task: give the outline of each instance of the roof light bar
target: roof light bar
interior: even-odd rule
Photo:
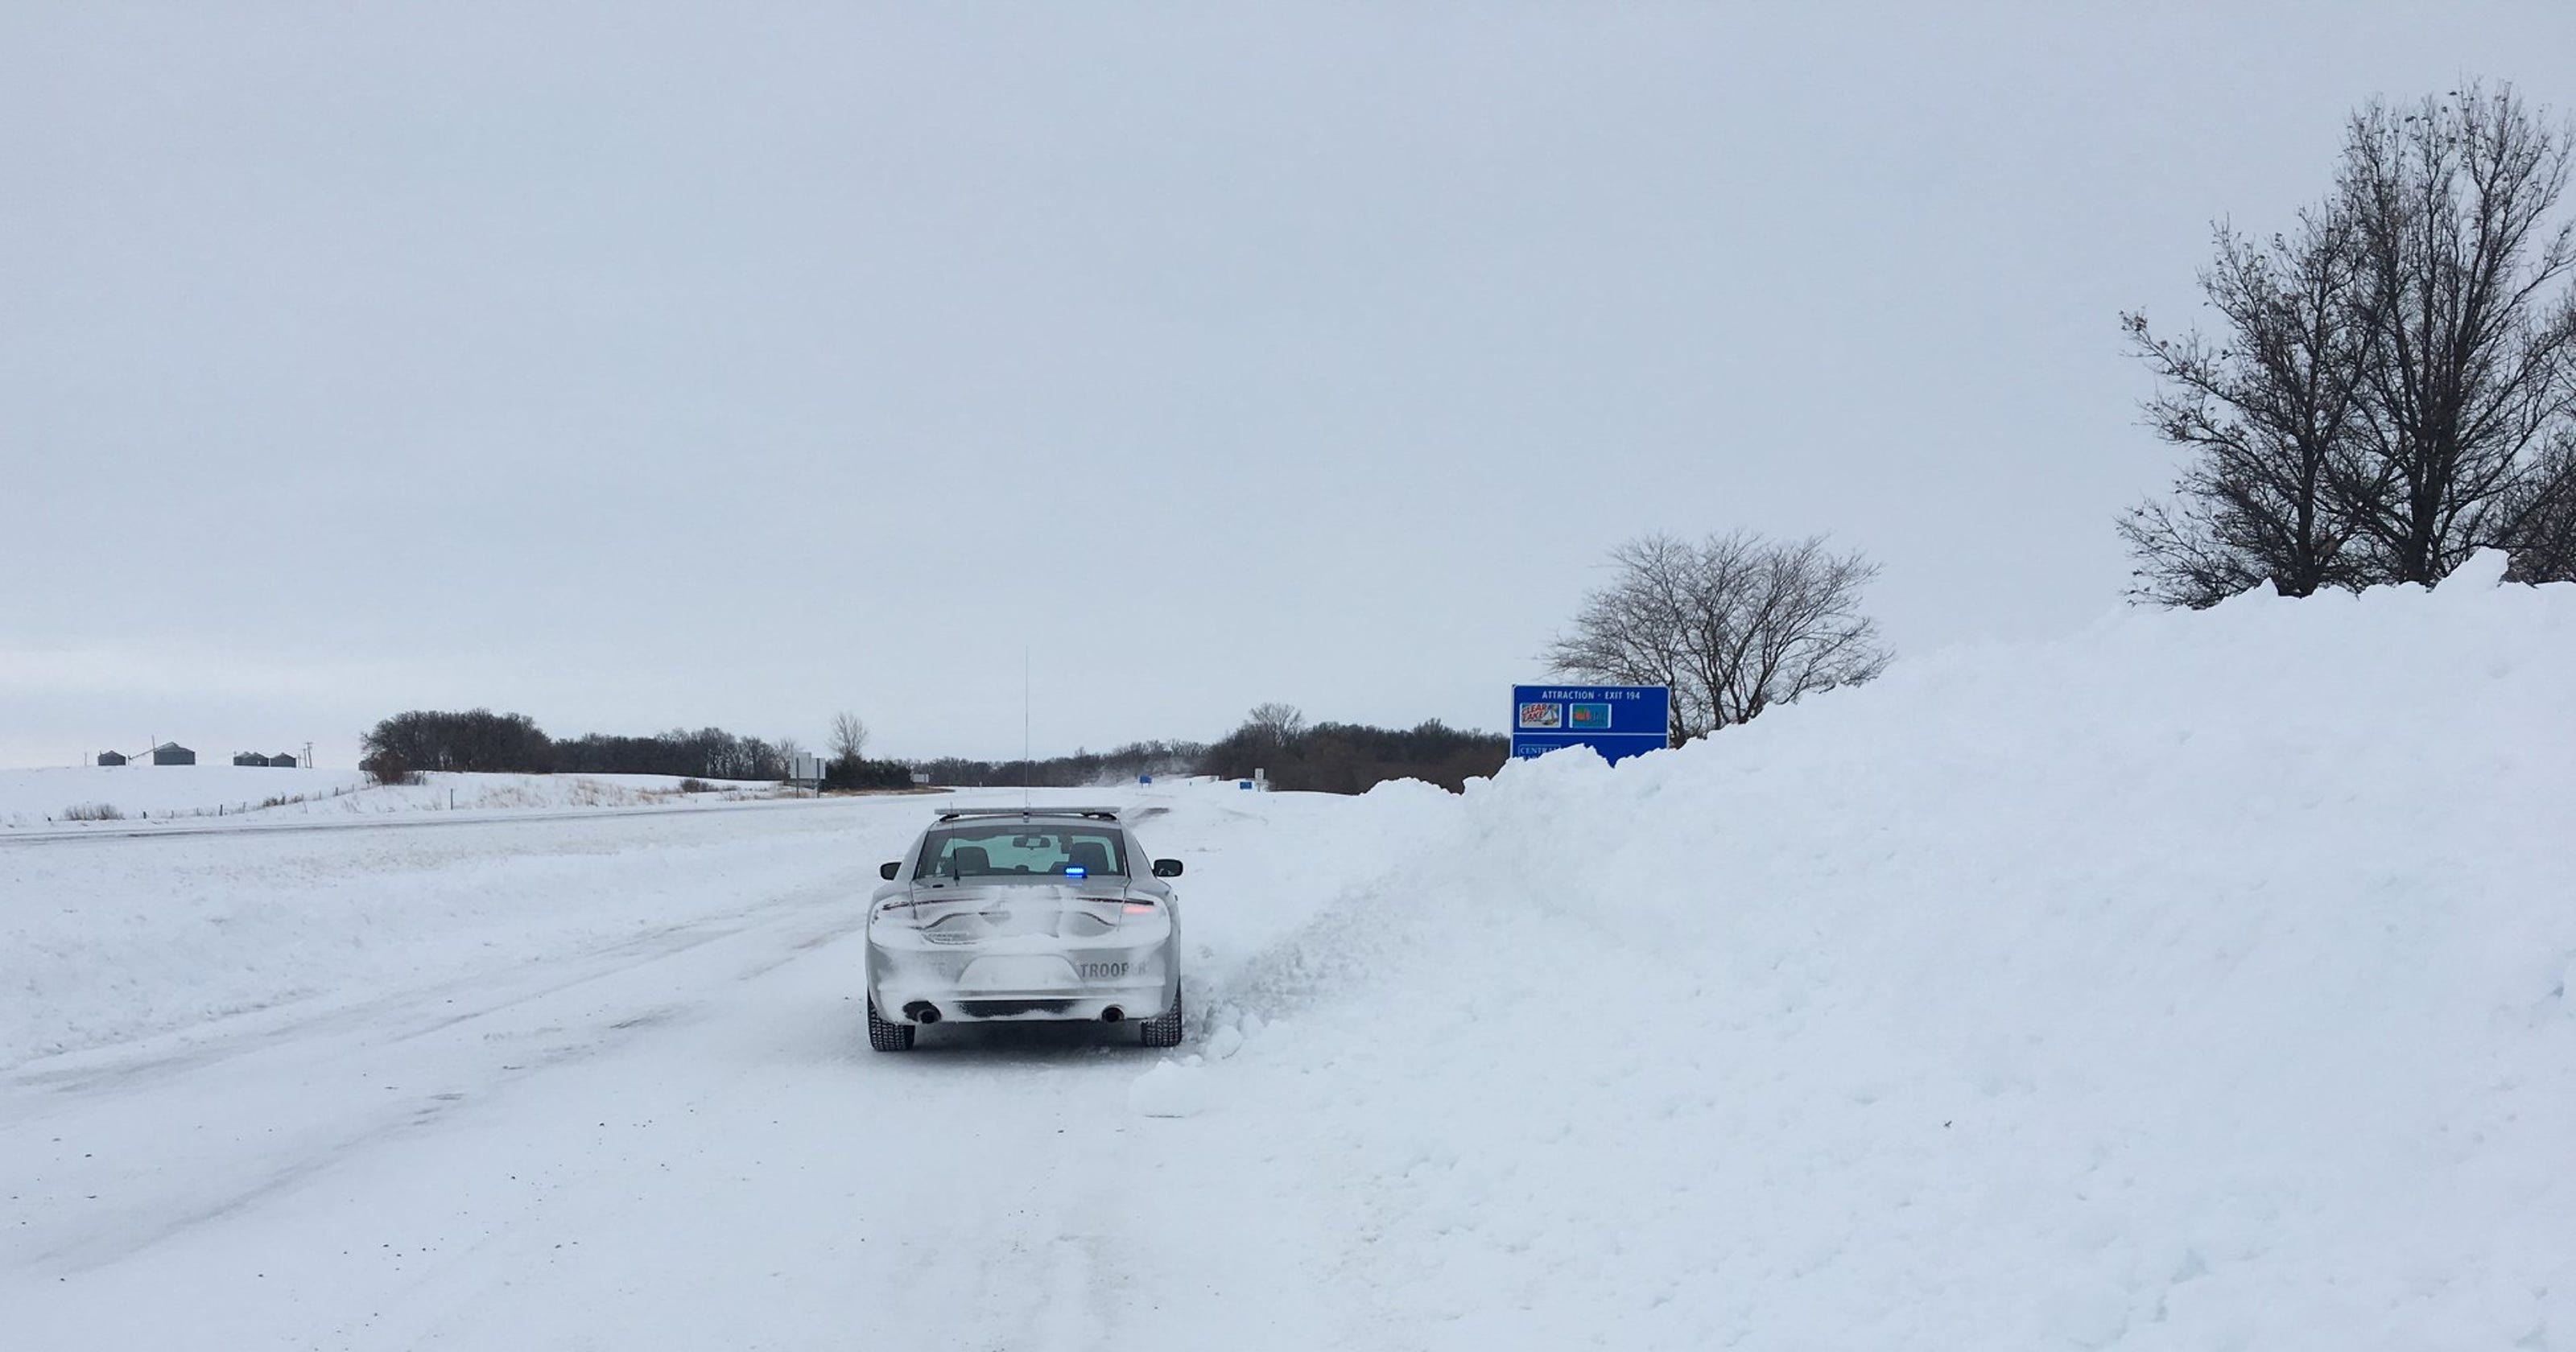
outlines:
[[[1120,808],[1094,806],[1042,808],[1031,806],[1014,808],[944,808],[938,810],[938,820],[949,821],[964,818],[1019,818],[1072,817],[1118,821]]]

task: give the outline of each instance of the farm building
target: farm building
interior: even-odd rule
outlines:
[[[154,748],[151,753],[152,765],[161,766],[194,765],[196,761],[196,753],[175,743],[164,743]]]
[[[97,758],[97,765],[104,767],[125,766],[128,762],[128,757],[115,751],[107,751],[99,754]]]
[[[269,767],[284,768],[298,768],[300,764],[299,758],[294,753],[281,753],[267,758],[266,763]]]
[[[253,766],[264,767],[269,764],[268,757],[259,753],[245,753],[236,753],[232,760],[233,765],[240,767],[248,767]]]

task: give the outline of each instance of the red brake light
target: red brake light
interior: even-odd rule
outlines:
[[[1147,901],[1140,901],[1130,900],[1124,904],[1124,913],[1132,915],[1139,914],[1151,914],[1157,909],[1154,903]]]

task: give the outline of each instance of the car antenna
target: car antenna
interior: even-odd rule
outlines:
[[[1024,816],[1032,807],[1033,764],[1030,730],[1031,686],[1031,659],[1029,646],[1024,644],[1023,732],[1024,736],[1023,761],[1023,804]]]

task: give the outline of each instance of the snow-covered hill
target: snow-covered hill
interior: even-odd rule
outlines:
[[[927,814],[912,800],[825,802],[808,809],[0,846],[0,1039],[28,1060],[0,1072],[0,1184],[23,1224],[0,1230],[0,1302],[39,1345],[1212,1347],[1261,1348],[2576,1348],[2576,904],[2576,587],[2497,587],[2491,562],[2440,587],[2117,616],[2061,641],[1927,656],[1704,743],[1610,769],[1578,753],[1515,766],[1462,796],[1398,784],[1354,800],[1186,785],[1119,791],[1155,853],[1185,858],[1194,1038],[1169,1060],[1080,1031],[932,1029],[909,1056],[870,1055],[857,1028],[857,900]]]

